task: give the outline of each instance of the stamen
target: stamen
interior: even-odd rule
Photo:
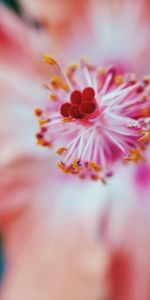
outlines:
[[[80,160],[79,159],[75,159],[72,164],[72,167],[76,170],[74,171],[80,172],[82,168],[82,166],[80,164]]]
[[[50,121],[48,119],[42,120],[43,119],[39,120],[39,125],[41,126],[46,124]]]
[[[72,120],[72,118],[70,117],[65,117],[63,120],[64,123],[70,123]]]
[[[124,84],[123,83],[124,81],[123,76],[119,75],[116,75],[114,78],[114,82],[118,85]]]
[[[78,64],[73,64],[71,65],[67,68],[66,73],[69,78],[73,76],[73,75],[77,69],[78,68]]]
[[[100,172],[100,167],[94,162],[90,162],[90,165],[91,169],[92,169],[96,172]]]
[[[81,178],[89,178],[92,180],[98,180],[105,184],[107,178],[112,175],[112,171],[115,161],[124,159],[124,162],[132,161],[136,163],[144,159],[143,152],[150,140],[150,128],[149,124],[150,110],[150,78],[146,77],[140,81],[137,80],[134,74],[119,74],[116,67],[112,66],[107,69],[100,70],[94,66],[89,65],[85,62],[75,65],[70,66],[65,74],[54,58],[45,55],[45,60],[49,65],[53,66],[53,77],[50,84],[45,86],[50,92],[49,98],[54,101],[49,101],[44,109],[36,108],[34,112],[38,120],[40,126],[40,130],[36,135],[37,143],[45,147],[50,147],[52,141],[55,148],[55,139],[58,146],[59,137],[64,146],[54,150],[62,156],[62,160],[57,164],[63,173],[77,175]]]
[[[148,130],[144,132],[142,136],[143,137],[140,137],[138,141],[140,142],[138,143],[148,143],[150,140],[150,130]]]
[[[60,168],[62,172],[66,174],[70,173],[69,168],[66,168],[64,164],[61,162],[61,161],[57,163],[58,168]]]
[[[38,108],[36,108],[35,107],[34,112],[37,117],[41,116],[42,112],[42,110]]]
[[[67,148],[65,147],[61,147],[56,151],[57,153],[57,154],[61,155],[67,152]]]
[[[58,99],[57,95],[54,94],[50,94],[49,97],[49,99],[53,101],[57,101]]]
[[[46,54],[45,53],[44,58],[45,62],[50,65],[54,65],[58,63],[53,59],[53,58]]]
[[[130,155],[125,157],[124,158],[124,162],[127,162],[132,161],[136,163],[137,163],[142,160],[144,160],[144,159],[141,154],[141,149],[140,148],[138,149],[134,149],[134,148],[130,150]]]
[[[66,91],[70,90],[69,89],[69,86],[64,82],[63,81],[59,76],[56,76],[52,77],[52,78],[50,82],[51,86],[51,89],[56,89],[60,88]]]
[[[57,62],[57,61],[48,55],[46,55],[48,54],[44,55],[44,58],[45,62],[49,64],[49,65],[54,67],[53,73],[55,74],[53,75],[57,77],[57,75],[60,79],[60,75],[65,83],[63,83],[63,86],[64,90],[68,90],[70,89],[71,91],[72,87],[71,84],[68,78],[65,73],[62,69],[60,65]],[[56,84],[58,83],[56,79],[56,83],[57,82]]]
[[[38,133],[36,134],[37,142],[38,145],[50,148],[51,147],[51,143],[44,140],[44,138],[42,134],[40,133]]]

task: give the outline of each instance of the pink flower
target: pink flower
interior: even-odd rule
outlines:
[[[61,161],[57,164],[64,173],[78,174],[82,179],[88,174],[93,180],[100,179],[103,181],[105,177],[110,176],[110,172],[114,161],[124,157],[125,161],[132,161],[137,162],[142,159],[140,141],[143,147],[149,140],[149,136],[150,98],[150,83],[149,78],[139,82],[132,75],[124,74],[120,74],[114,66],[107,69],[100,69],[83,61],[78,65],[70,66],[65,73],[52,57],[45,56],[46,62],[56,69],[53,74],[60,73],[60,76],[52,77],[50,84],[45,86],[50,92],[49,98],[54,102],[45,105],[44,109],[36,109],[35,113],[39,120],[40,126],[40,130],[37,134],[38,144],[48,147],[54,144],[58,154],[61,155]]]
[[[23,299],[49,299],[52,295],[54,299],[93,299],[117,298],[127,295],[127,300],[137,300],[128,288],[128,277],[134,284],[137,297],[137,290],[142,300],[150,300],[144,295],[148,294],[148,280],[144,273],[150,271],[147,262],[147,247],[142,239],[149,235],[147,223],[143,222],[146,211],[145,209],[139,224],[134,204],[138,200],[134,188],[132,174],[129,168],[119,168],[106,189],[98,183],[80,181],[76,178],[67,178],[67,182],[56,171],[53,160],[49,160],[49,151],[45,152],[35,145],[34,136],[36,125],[33,114],[33,107],[40,104],[45,95],[39,87],[40,82],[47,78],[48,71],[44,69],[40,62],[41,53],[50,51],[51,39],[50,33],[45,37],[45,31],[37,32],[24,24],[12,14],[3,9],[0,16],[2,27],[2,43],[0,43],[0,55],[1,69],[0,74],[1,102],[0,135],[1,139],[0,174],[0,224],[4,240],[6,266],[1,296],[2,300]],[[82,53],[81,49],[95,52],[94,45],[89,39],[90,35],[84,35],[84,42],[88,37],[88,44],[82,44],[78,29],[76,41],[71,32],[67,42],[60,38],[60,25],[55,32],[58,34],[54,44],[58,54],[63,49],[67,60]],[[127,247],[125,262],[128,261],[129,268],[123,283],[122,294],[119,290],[121,280],[126,270],[126,265],[121,265],[119,276],[112,276],[108,279],[108,271],[111,261],[113,244],[120,260],[120,250],[124,251],[124,243]],[[139,55],[133,56],[129,50],[127,56],[123,56],[123,61],[119,59],[119,68],[126,69],[133,64],[140,73],[148,67],[148,57],[145,53],[139,61]],[[106,213],[106,225],[104,220],[104,232],[99,237],[98,219],[102,217],[106,206],[112,211],[113,218]],[[142,131],[140,135],[142,146],[148,139],[148,124],[141,123]],[[147,49],[147,45],[144,40],[138,39],[135,49]],[[106,62],[114,60],[112,54],[112,47],[108,47]],[[95,60],[100,60],[103,42],[96,54]],[[59,112],[60,101],[55,101],[53,110]],[[141,252],[144,257],[144,265],[139,259]],[[127,49],[132,49],[129,42],[127,48],[123,47],[125,55]],[[112,39],[114,51],[119,49]],[[128,41],[119,34],[121,46],[123,40]],[[132,29],[124,22],[128,33]],[[136,128],[126,128],[131,132],[136,132]],[[113,31],[114,33],[121,23],[118,22]],[[117,288],[111,289],[112,281]],[[134,278],[131,269],[138,275]],[[137,121],[137,114],[134,118],[134,125]],[[142,29],[144,23],[138,22]],[[138,242],[136,238],[134,229],[136,229]],[[110,225],[108,234],[107,221]],[[141,36],[139,30],[136,38]],[[121,174],[126,169],[126,175]],[[137,225],[143,225],[143,230]],[[126,63],[130,57],[130,64]],[[45,107],[49,112],[49,105]],[[129,214],[132,207],[133,214]],[[142,209],[137,212],[141,215]],[[126,10],[130,15],[131,10]],[[133,4],[134,11],[137,8]],[[57,79],[52,83],[58,83]],[[141,288],[143,283],[145,289]],[[80,40],[80,45],[76,42]],[[104,53],[107,47],[107,42]]]

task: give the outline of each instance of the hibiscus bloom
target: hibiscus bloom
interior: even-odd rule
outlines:
[[[98,179],[105,180],[98,174],[102,171],[105,177],[110,175],[110,173],[113,161],[124,156],[125,161],[132,160],[136,162],[142,159],[141,149],[149,142],[150,122],[150,83],[149,78],[138,81],[130,75],[126,74],[120,75],[115,67],[110,67],[107,69],[100,69],[83,61],[78,65],[70,66],[65,73],[54,59],[45,55],[46,62],[55,69],[54,74],[59,72],[60,76],[53,77],[46,86],[50,93],[49,97],[53,103],[48,102],[43,109],[36,109],[35,114],[39,117],[40,130],[37,134],[38,143],[43,146],[49,147],[53,144],[59,147],[57,152],[61,157],[61,161],[57,164],[65,173],[78,174],[83,179],[88,173],[94,180]],[[139,146],[142,141],[142,147]]]
[[[82,182],[77,179],[67,179],[67,189],[65,179],[55,171],[54,165],[45,152],[37,147],[33,137],[36,130],[36,124],[33,114],[33,107],[45,99],[45,95],[37,84],[46,79],[48,72],[44,70],[36,57],[40,57],[41,48],[45,48],[44,52],[49,52],[50,39],[46,40],[44,31],[36,34],[35,30],[28,28],[12,15],[3,9],[1,20],[4,24],[3,39],[1,58],[6,56],[1,74],[1,79],[3,91],[3,116],[1,120],[1,183],[0,187],[1,191],[0,212],[1,230],[3,235],[6,263],[2,293],[2,299],[8,300],[24,298],[33,299],[49,299],[51,294],[55,300],[73,297],[80,299],[105,299],[120,293],[115,288],[112,294],[110,281],[114,278],[115,283],[119,282],[118,277],[108,278],[108,270],[110,266],[112,245],[107,237],[107,213],[111,207],[111,199],[116,200],[116,205],[113,204],[114,217],[112,223],[112,235],[117,249],[118,244],[125,245],[120,236],[126,237],[125,232],[129,233],[130,229],[124,221],[124,231],[120,221],[129,218],[130,201],[126,201],[126,195],[120,202],[120,196],[129,190],[130,180],[126,181],[126,175],[122,177],[123,173],[119,173],[112,181],[112,189],[106,189],[98,183],[92,183]],[[63,45],[67,57],[79,56],[80,46],[71,40],[69,44]],[[134,193],[128,193],[128,200],[136,198]],[[128,246],[134,232],[126,239]],[[141,71],[142,67],[135,61],[134,65]],[[120,183],[127,183],[125,189],[119,187]],[[135,219],[134,213],[130,219],[131,225]],[[134,247],[130,246],[128,254],[128,258]],[[140,43],[142,47],[147,49],[147,44]],[[100,218],[100,230],[96,229]],[[122,210],[118,208],[118,203],[122,204]],[[13,28],[16,36],[15,43],[14,40]],[[119,176],[125,179],[118,181]],[[27,36],[30,38],[25,40],[23,36]],[[67,47],[73,51],[66,51]],[[134,241],[135,248],[134,254],[137,248]],[[147,55],[143,58],[147,61]],[[106,213],[102,218],[104,210]],[[120,65],[124,65],[124,60]],[[70,289],[68,291],[68,281]],[[9,20],[12,22],[10,27]],[[125,205],[127,209],[123,210]]]

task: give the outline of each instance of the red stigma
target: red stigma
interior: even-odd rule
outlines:
[[[80,111],[79,106],[77,105],[72,105],[71,107],[70,114],[72,118],[78,119],[82,119],[84,116]]]
[[[95,98],[94,100],[95,93],[94,89],[91,87],[86,87],[82,92],[79,90],[74,90],[71,94],[70,98],[70,102],[67,102],[61,105],[60,112],[63,117],[70,117],[74,119],[84,119],[84,117],[86,117],[90,118],[90,114],[92,118],[93,116],[94,111],[95,112],[97,107],[96,102]]]
[[[78,90],[74,90],[71,95],[70,100],[71,98],[71,103],[74,104],[80,104],[82,100],[81,95],[82,95],[80,91]]]
[[[82,95],[82,101],[85,102],[89,102],[93,100],[95,95],[95,92],[93,88],[91,87],[87,87],[83,90]]]
[[[96,102],[83,102],[80,106],[80,112],[86,114],[92,114],[96,109]]]
[[[69,117],[70,116],[71,104],[67,102],[63,104],[62,103],[60,110],[60,112],[63,117]]]

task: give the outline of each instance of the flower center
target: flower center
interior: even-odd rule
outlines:
[[[60,114],[64,117],[70,117],[73,119],[88,119],[96,117],[97,113],[95,116],[95,114],[97,110],[97,103],[95,97],[95,92],[93,88],[91,87],[86,87],[82,92],[78,90],[74,90],[71,94],[70,98],[70,102],[63,103],[60,108]]]

